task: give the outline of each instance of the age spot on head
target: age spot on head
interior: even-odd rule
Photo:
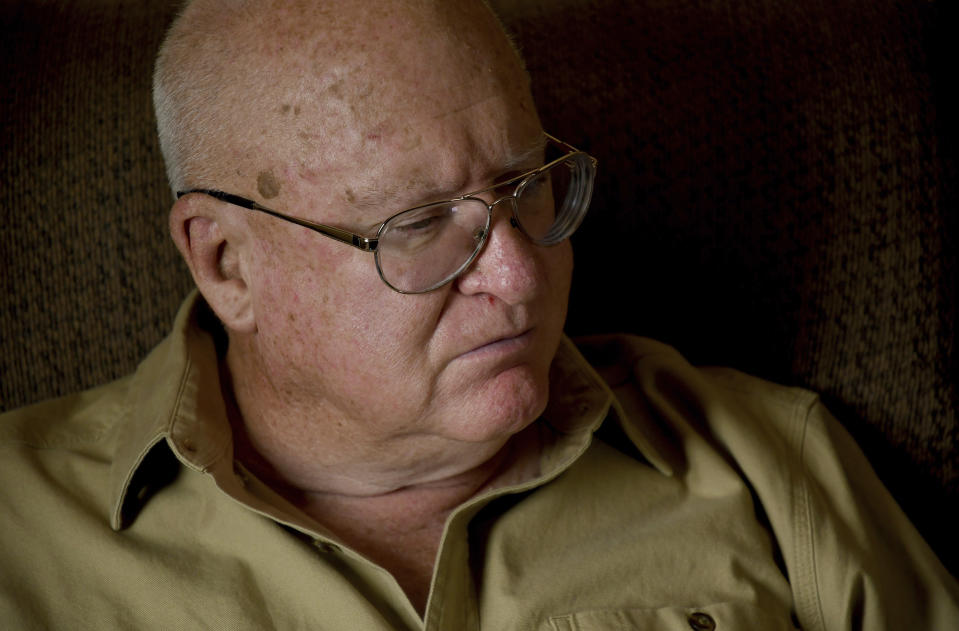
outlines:
[[[257,180],[257,187],[260,194],[264,199],[271,199],[278,196],[281,188],[280,184],[271,171],[263,171],[259,173]]]

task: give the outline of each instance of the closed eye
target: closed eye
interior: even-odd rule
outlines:
[[[445,223],[450,217],[445,213],[438,213],[430,215],[416,217],[408,221],[394,223],[390,226],[391,230],[402,234],[409,235],[419,234],[438,229],[442,223]]]

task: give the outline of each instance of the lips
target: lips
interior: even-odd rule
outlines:
[[[525,349],[532,343],[533,333],[533,328],[522,330],[492,337],[461,355],[461,358],[470,358],[490,355],[507,354],[514,353]]]

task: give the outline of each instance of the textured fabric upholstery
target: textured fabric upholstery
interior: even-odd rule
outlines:
[[[955,330],[957,295],[957,102],[949,90],[956,9],[948,3],[922,0],[618,0],[509,0],[497,2],[526,57],[546,130],[596,155],[601,168],[593,210],[575,240],[577,263],[568,332],[626,331],[663,339],[699,363],[731,365],[774,380],[816,389],[862,444],[884,481],[954,572],[959,568],[959,549],[951,533],[959,511],[959,394]],[[0,408],[8,408],[103,382],[128,371],[164,333],[191,282],[165,232],[169,197],[153,126],[149,89],[153,55],[176,6],[160,0],[34,1],[2,3],[0,197],[3,203],[0,344]]]
[[[171,3],[152,0],[107,2],[90,0],[48,2],[34,1],[1,3],[3,36],[0,66],[3,88],[0,98],[0,174],[3,223],[0,238],[3,274],[0,367],[0,407],[7,408],[100,383],[129,372],[148,349],[161,339],[192,282],[166,231],[166,213],[171,201],[156,137],[150,92],[153,59],[174,9]]]

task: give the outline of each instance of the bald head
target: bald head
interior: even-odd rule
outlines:
[[[515,52],[489,8],[477,0],[403,0],[389,3],[334,0],[324,2],[269,0],[197,0],[188,4],[172,27],[158,57],[153,89],[160,139],[173,189],[199,186],[228,187],[269,199],[278,195],[295,170],[297,177],[328,173],[354,160],[370,145],[404,146],[417,143],[415,119],[425,119],[460,107],[467,108],[477,99],[477,77],[490,86],[490,92],[510,90],[528,94],[527,80]]]
[[[448,213],[399,214],[405,211],[474,192],[492,200],[495,186],[544,165],[546,138],[532,102],[527,76],[496,18],[480,0],[195,0],[175,23],[156,64],[156,102],[162,142],[174,189],[213,188],[253,200],[284,215],[366,236],[377,235],[391,216],[406,218],[389,225],[410,244],[391,256],[388,247],[368,251],[267,213],[246,212],[209,195],[187,195],[173,203],[170,230],[203,296],[230,336],[226,362],[245,428],[257,432],[256,448],[269,450],[271,462],[289,464],[306,486],[325,479],[372,480],[349,488],[383,489],[382,477],[427,481],[489,460],[511,436],[538,416],[547,400],[549,366],[561,338],[572,266],[570,243],[538,248],[509,217],[509,204],[488,207],[484,226],[459,220],[479,215],[447,204]],[[454,280],[429,292],[410,295],[394,291],[379,273],[384,256],[409,269],[432,266],[433,244],[445,259],[465,245],[475,251]],[[472,351],[506,339],[510,350],[470,359]]]

